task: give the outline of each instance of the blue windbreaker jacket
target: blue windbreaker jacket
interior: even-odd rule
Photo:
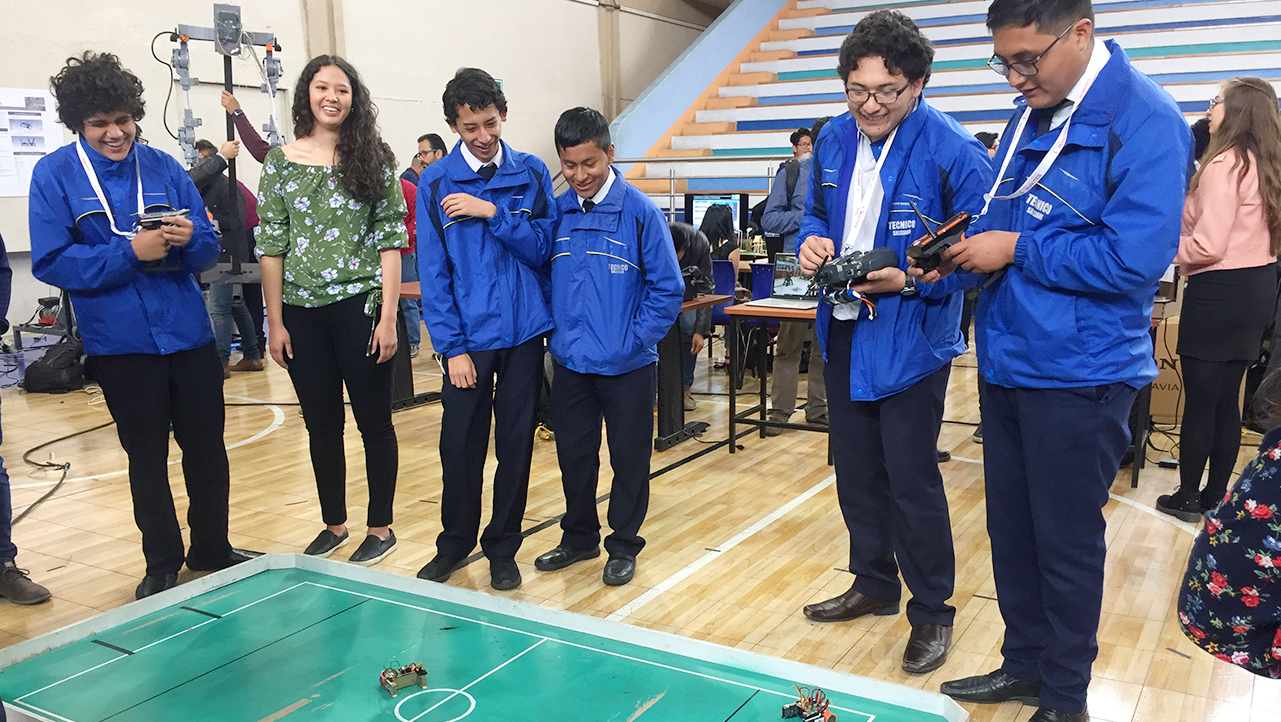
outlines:
[[[466,352],[512,348],[549,330],[553,324],[541,286],[554,232],[554,210],[551,177],[546,165],[538,157],[514,151],[503,142],[503,163],[488,182],[469,167],[461,152],[459,142],[447,156],[425,169],[420,177],[417,204],[418,255],[423,316],[435,350],[450,359]],[[498,211],[492,219],[446,218],[439,203],[452,193],[464,193],[495,203]]]
[[[141,170],[144,198],[147,211],[188,209],[194,228],[190,242],[171,249],[164,263],[181,270],[146,270],[134,253],[129,239],[113,234],[106,214],[91,186],[72,143],[39,160],[33,170],[29,202],[29,223],[32,251],[32,272],[37,279],[69,292],[87,355],[168,354],[204,346],[214,339],[202,293],[195,275],[216,265],[220,247],[196,187],[178,161],[163,152],[135,142],[129,155],[120,162],[108,160],[80,139],[101,183],[119,229],[133,229],[137,203],[136,166]]]
[[[977,214],[995,175],[986,149],[967,130],[923,100],[901,123],[881,171],[884,196],[874,247],[889,246],[897,252],[902,269],[908,268],[906,248],[925,233],[908,203],[913,203],[930,222],[937,225],[962,210]],[[853,401],[874,401],[900,392],[939,369],[965,350],[960,328],[963,290],[982,280],[965,273],[951,275],[934,284],[919,284],[917,295],[883,294],[875,298],[877,317],[871,320],[864,309],[854,327],[850,371],[850,394]],[[839,255],[859,138],[856,120],[847,112],[823,126],[813,159],[805,216],[797,240],[819,235],[833,240]],[[818,337],[826,359],[831,307],[820,302],[817,318]]]
[[[551,304],[555,327],[549,339],[549,350],[556,362],[579,373],[621,375],[657,361],[656,345],[673,326],[683,301],[684,284],[666,219],[651,200],[615,172],[614,182],[605,198],[587,214],[583,212],[572,187],[556,199],[559,219],[551,263]]]
[[[798,177],[790,198],[787,197],[786,180],[786,164],[780,166],[770,190],[762,217],[761,226],[765,232],[781,236],[783,240],[782,248],[785,253],[797,254],[799,246],[798,232],[805,214],[811,170],[812,158],[807,158],[799,162]]]
[[[1150,317],[1159,280],[1175,256],[1191,159],[1191,129],[1168,92],[1133,68],[1121,46],[1108,40],[1111,56],[1071,119],[1066,146],[1044,179],[1025,196],[1005,201],[996,200],[971,231],[1000,230],[1020,232],[1014,262],[1001,279],[979,297],[976,331],[980,368],[988,382],[1007,387],[1054,388],[1090,386],[1121,382],[1140,388],[1157,376],[1150,336]],[[1027,179],[1058,136],[1057,129],[1033,140],[1038,114],[1032,113],[1022,139],[1009,137],[1025,104],[1020,97],[1016,113],[1003,134],[996,167],[1014,142],[1017,149],[997,193],[1011,193]]]

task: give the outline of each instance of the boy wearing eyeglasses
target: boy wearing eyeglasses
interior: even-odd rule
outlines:
[[[997,594],[1006,628],[999,671],[944,683],[941,691],[961,701],[995,703],[1014,700],[1038,707],[1032,722],[1087,721],[1086,700],[1103,596],[1106,526],[1102,510],[1129,439],[1128,418],[1137,390],[1158,376],[1148,329],[1158,281],[1175,256],[1190,158],[1190,130],[1170,95],[1133,67],[1118,43],[1096,39],[1089,0],[994,0],[986,15],[995,50],[989,64],[1022,94],[994,159],[1001,169],[986,214],[970,228],[972,235],[952,248],[941,272],[957,267],[976,274],[1000,274],[980,297],[975,324],[980,370],[986,383],[982,404],[988,525]],[[941,274],[933,271],[920,280],[937,280]]]
[[[866,615],[897,615],[900,605],[900,572],[912,595],[905,612],[912,628],[901,665],[906,672],[923,675],[945,663],[950,647],[955,609],[947,603],[953,592],[955,567],[950,520],[936,450],[951,359],[965,350],[959,326],[963,289],[979,279],[961,275],[926,284],[907,274],[907,247],[927,232],[913,205],[933,228],[961,211],[977,213],[993,177],[988,152],[971,134],[920,97],[930,75],[934,49],[915,24],[898,11],[879,10],[862,19],[841,45],[837,70],[846,87],[849,111],[825,124],[815,143],[805,216],[799,231],[801,267],[807,275],[839,256],[887,246],[896,252],[899,265],[875,271],[853,289],[863,300],[819,307],[816,326],[826,362],[824,371],[838,496],[850,535],[851,589],[835,598],[807,606],[803,613],[814,622],[844,622]]]

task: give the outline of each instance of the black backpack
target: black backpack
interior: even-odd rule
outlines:
[[[787,206],[789,210],[796,210],[791,208],[790,203],[798,181],[800,168],[800,161],[794,159],[790,159],[784,163],[785,175],[785,183]]]
[[[30,364],[20,385],[29,393],[47,393],[60,394],[83,389],[86,385],[85,369],[83,359],[83,348],[79,341],[69,337],[65,337],[49,348],[43,356]]]

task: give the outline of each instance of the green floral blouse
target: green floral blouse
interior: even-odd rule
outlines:
[[[382,277],[380,251],[407,247],[408,237],[404,221],[406,206],[401,184],[391,168],[385,169],[383,197],[372,209],[351,196],[339,183],[332,166],[303,165],[288,160],[281,149],[275,147],[266,155],[259,184],[258,211],[261,223],[255,239],[260,256],[283,256],[283,300],[286,304],[305,307],[321,307],[365,293],[370,295],[365,312],[372,315],[381,303]]]

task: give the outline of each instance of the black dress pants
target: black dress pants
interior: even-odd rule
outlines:
[[[907,605],[907,618],[914,627],[927,624],[952,625],[956,609],[947,603],[954,591],[955,561],[949,512],[936,452],[950,367],[946,365],[903,391],[873,402],[851,401],[850,362],[853,322],[833,320],[829,329],[828,362],[825,368],[838,499],[850,536],[850,571],[856,576],[853,589],[877,601],[897,601],[901,594],[899,573],[913,596]]]
[[[168,354],[131,354],[90,357],[90,361],[129,461],[129,478],[136,524],[142,533],[147,575],[156,576],[178,572],[187,558],[204,562],[217,562],[232,553],[228,538],[229,468],[223,437],[225,419],[221,365],[214,342],[195,349]],[[186,554],[168,477],[169,434],[172,425],[173,436],[182,451],[182,466],[189,502],[190,554]]]
[[[576,551],[594,548],[600,543],[600,525],[596,507],[602,420],[606,427],[613,475],[607,516],[612,532],[603,543],[609,555],[635,558],[646,542],[638,535],[648,509],[651,452],[653,448],[654,403],[656,391],[656,362],[624,374],[613,376],[579,373],[556,363],[552,391],[552,404],[558,456],[566,502],[566,512],[561,521],[563,546]]]
[[[543,336],[538,336],[512,348],[468,353],[476,369],[476,388],[456,388],[445,374],[441,395],[442,407],[440,447],[443,486],[441,507],[443,530],[437,538],[437,552],[451,560],[467,557],[475,547],[480,526],[483,473],[488,451],[492,415],[494,423],[495,454],[498,462],[494,477],[492,518],[479,541],[488,559],[513,558],[522,543],[521,524],[526,504],[535,428],[535,408],[543,370]]]
[[[987,519],[997,597],[1005,626],[1002,670],[1019,680],[1041,683],[1040,704],[1071,715],[1083,712],[1093,663],[1098,653],[1097,638],[1104,587],[1106,523],[1102,512],[1120,460],[1130,441],[1128,419],[1137,391],[1124,383],[1075,388],[1042,389],[1001,387],[989,381],[983,391],[984,455]]]
[[[346,465],[343,437],[346,415],[343,394],[344,383],[363,442],[369,497],[366,523],[370,527],[389,526],[393,519],[393,504],[398,468],[398,444],[391,416],[394,360],[380,364],[368,351],[376,318],[364,314],[365,294],[313,309],[284,304],[281,317],[291,339],[293,358],[288,360],[290,374],[309,435],[310,453],[325,525],[346,524]]]

